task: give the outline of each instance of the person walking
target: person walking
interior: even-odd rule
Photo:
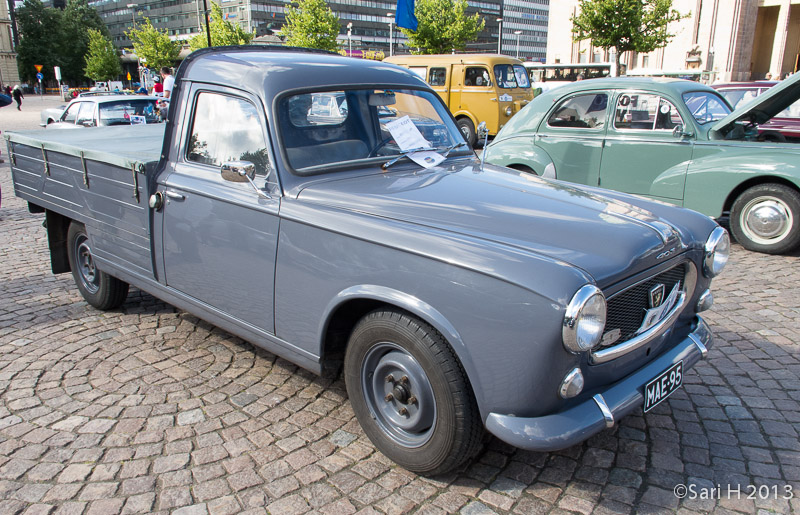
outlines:
[[[163,67],[160,72],[160,74],[163,80],[163,93],[165,99],[170,99],[172,90],[174,85],[174,78],[172,75],[171,69],[168,67]]]
[[[15,85],[14,89],[12,90],[12,94],[13,98],[17,105],[17,109],[21,111],[21,102],[23,97],[24,99],[24,96],[21,89],[19,85]]]

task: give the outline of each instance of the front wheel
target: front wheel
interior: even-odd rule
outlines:
[[[126,299],[129,287],[127,283],[115,278],[96,268],[89,239],[84,226],[73,221],[69,226],[67,243],[68,247],[68,258],[73,277],[80,292],[86,301],[95,308],[102,310],[109,310],[120,306]]]
[[[763,184],[749,188],[738,197],[732,206],[730,220],[731,231],[737,241],[749,250],[771,254],[782,254],[795,248],[800,242],[800,194],[792,188],[778,184]]]
[[[477,138],[474,125],[470,119],[466,118],[459,118],[457,121],[457,125],[464,138],[469,145],[474,148],[477,140]]]
[[[393,310],[378,310],[367,315],[358,323],[349,340],[344,365],[346,385],[353,409],[364,431],[376,447],[386,456],[412,472],[430,475],[440,474],[451,470],[473,455],[480,445],[482,429],[477,407],[465,372],[444,338],[429,325],[407,314]]]

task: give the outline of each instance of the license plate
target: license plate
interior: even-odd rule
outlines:
[[[660,403],[670,395],[682,385],[683,367],[682,360],[663,372],[646,384],[644,391],[645,402],[644,405],[644,412],[647,412]]]

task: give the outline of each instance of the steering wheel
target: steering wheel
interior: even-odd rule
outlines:
[[[391,136],[386,138],[380,142],[369,152],[368,157],[375,157],[377,156],[377,152],[387,144],[395,140]]]

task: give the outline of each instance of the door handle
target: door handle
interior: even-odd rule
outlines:
[[[185,200],[185,196],[179,193],[171,191],[167,190],[169,191],[166,191],[166,196],[170,199],[178,201],[182,201]]]

